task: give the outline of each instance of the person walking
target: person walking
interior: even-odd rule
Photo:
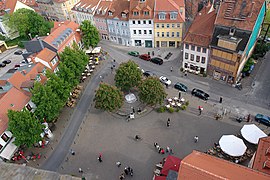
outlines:
[[[195,143],[197,143],[199,139],[198,136],[195,136],[194,139]]]
[[[251,115],[249,113],[247,117],[247,122],[250,122]]]
[[[199,115],[201,115],[203,110],[203,107],[201,106],[198,107],[199,113]]]
[[[98,160],[101,164],[102,161],[102,155],[103,154],[99,153]]]
[[[173,151],[171,147],[170,150],[169,154],[173,154]]]
[[[125,167],[124,170],[124,172],[127,176],[129,174],[128,167]]]
[[[163,154],[165,154],[165,152],[163,148],[162,147],[160,153]]]
[[[125,176],[123,172],[119,177],[120,180],[126,179],[125,178]]]
[[[130,175],[133,176],[133,170],[134,169],[130,168]]]
[[[116,163],[117,167],[120,167],[121,166],[121,162],[119,161],[117,162]]]
[[[83,171],[80,167],[79,169],[79,173],[83,173]]]
[[[167,127],[170,127],[170,118],[168,118],[167,123]]]
[[[173,67],[171,65],[170,71],[172,72],[173,71]]]
[[[70,151],[71,155],[75,155],[75,151],[74,151],[71,149]]]
[[[157,149],[158,143],[155,142],[154,145],[155,149],[156,147]]]
[[[170,151],[170,147],[168,145],[166,148],[166,152],[169,153]]]

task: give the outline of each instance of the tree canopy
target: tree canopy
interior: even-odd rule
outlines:
[[[80,27],[80,28],[82,32],[82,40],[85,47],[87,50],[90,46],[92,47],[96,47],[100,40],[99,33],[95,26],[91,24],[91,22],[86,20],[84,21],[83,21]]]
[[[46,34],[49,33],[51,28],[53,27],[53,23],[45,20],[42,16],[33,11],[28,9],[23,8],[17,10],[13,13],[12,14],[7,16],[6,18],[8,18],[8,26],[12,28],[16,28],[18,30],[21,37],[29,38],[29,32],[33,38],[34,37],[37,35],[40,36],[48,35]]]
[[[138,86],[142,78],[142,73],[137,64],[134,62],[130,60],[128,62],[120,64],[120,65],[116,72],[115,79],[115,83],[117,87],[124,91],[127,91],[134,87]]]
[[[164,88],[160,82],[158,78],[155,78],[151,77],[142,81],[138,88],[139,88],[139,97],[141,101],[147,104],[152,105],[162,104],[167,95]]]
[[[98,109],[102,109],[108,111],[113,111],[118,109],[123,105],[124,99],[123,94],[117,87],[109,85],[105,83],[101,83],[95,95],[95,107]]]
[[[35,118],[31,112],[25,109],[21,110],[23,111],[17,111],[9,110],[8,113],[9,122],[8,123],[8,130],[10,130],[15,138],[16,138],[14,142],[16,146],[25,145],[30,148],[34,143],[36,143],[41,140],[41,138],[40,134],[44,131],[41,129],[45,127]]]

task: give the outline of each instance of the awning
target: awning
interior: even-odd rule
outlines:
[[[260,138],[267,137],[267,135],[259,128],[254,124],[247,124],[246,126],[245,124],[241,130],[241,135],[249,142],[253,144],[258,144]]]
[[[100,53],[101,49],[101,47],[96,47],[92,50],[92,54],[96,54],[97,52],[97,54]]]
[[[161,174],[167,176],[170,170],[172,170],[178,172],[180,165],[181,159],[178,158],[174,156],[169,155],[166,159],[166,162],[165,162],[161,172]]]
[[[231,156],[242,156],[245,152],[247,148],[242,139],[239,138],[233,135],[223,135],[219,141],[219,144],[222,150],[222,151]]]
[[[15,138],[13,138],[6,146],[0,154],[0,158],[1,157],[5,159],[9,160],[11,159],[18,148],[13,142],[15,141]]]

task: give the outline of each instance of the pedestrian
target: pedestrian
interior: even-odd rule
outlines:
[[[120,167],[121,166],[121,162],[119,161],[117,162],[116,163],[117,167]]]
[[[154,56],[154,51],[152,51],[152,56]]]
[[[250,122],[250,114],[248,114],[247,118],[247,122]]]
[[[168,145],[166,148],[166,152],[169,153],[170,151],[170,147]]]
[[[119,177],[120,180],[126,179],[125,178],[125,176],[123,172]]]
[[[220,97],[219,103],[222,103],[223,99],[223,97]]]
[[[127,169],[130,174],[131,169],[128,165]]]
[[[160,147],[158,147],[158,152],[161,153],[162,148]]]
[[[131,167],[130,171],[130,175],[133,176],[133,169]]]
[[[156,148],[159,152],[160,147],[157,143]]]
[[[187,77],[187,73],[186,70],[184,75],[186,76],[184,77]]]
[[[71,148],[70,153],[71,151],[71,155],[75,155],[75,150],[74,152]]]
[[[179,94],[178,99],[181,99],[181,92],[179,90]]]
[[[168,118],[167,123],[167,127],[170,127],[170,118]]]
[[[79,173],[83,173],[83,171],[80,167],[79,169]]]
[[[199,138],[197,137],[199,136],[195,136],[194,139],[195,143],[197,143]]]
[[[170,150],[169,154],[173,154],[173,151],[171,147]]]
[[[102,155],[103,154],[99,153],[98,160],[101,164],[102,161]]]
[[[168,88],[168,84],[166,82],[165,86],[166,84],[166,88]]]
[[[165,152],[163,148],[162,147],[160,153],[163,154],[165,154]]]
[[[132,108],[132,112],[135,113],[135,110],[133,106]]]
[[[172,72],[173,71],[173,67],[171,65],[170,71]]]
[[[198,107],[199,113],[200,116],[203,110],[203,107],[201,106]]]
[[[155,142],[154,145],[155,148],[157,148],[158,143]]]
[[[127,176],[129,172],[128,171],[127,167],[124,168],[124,172]]]

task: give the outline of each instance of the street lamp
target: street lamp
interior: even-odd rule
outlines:
[[[31,33],[28,34],[30,38],[31,41],[32,39]]]

